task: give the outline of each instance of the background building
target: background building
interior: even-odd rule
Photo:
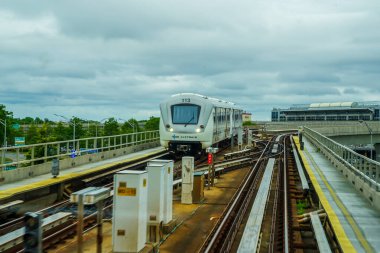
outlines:
[[[273,108],[271,115],[271,120],[275,122],[280,121],[342,121],[373,120],[380,120],[380,102],[339,102],[335,103],[316,103],[300,105],[294,105],[287,109]]]

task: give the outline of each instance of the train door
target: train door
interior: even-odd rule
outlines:
[[[218,108],[214,107],[212,112],[213,116],[213,142],[214,144],[217,140],[218,132],[218,124],[217,113],[217,109]]]

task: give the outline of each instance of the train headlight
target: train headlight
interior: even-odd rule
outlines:
[[[170,128],[169,131],[172,132],[175,130],[172,128]]]
[[[201,132],[201,130],[202,129],[198,128],[196,130],[197,133]]]

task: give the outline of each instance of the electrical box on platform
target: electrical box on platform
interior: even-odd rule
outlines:
[[[148,161],[148,166],[153,165],[159,165],[164,166],[164,184],[163,191],[164,189],[163,198],[164,198],[163,203],[163,223],[166,224],[172,221],[173,217],[172,212],[173,214],[173,178],[174,162],[171,160],[162,160],[156,159],[149,162]]]
[[[164,180],[165,166],[162,164],[149,164],[146,168],[148,175],[148,180],[149,184],[148,191],[148,222],[159,223],[164,220],[163,219],[164,195]]]
[[[132,252],[138,252],[144,248],[146,241],[147,217],[147,203],[148,181],[148,175],[146,171],[123,170],[114,175],[114,190],[113,201],[114,205],[113,210],[113,226],[112,230],[113,252],[117,253]]]
[[[202,171],[200,172],[195,172],[194,175],[194,185],[192,194],[193,202],[194,203],[201,203],[204,199],[204,187],[205,181],[204,172]]]

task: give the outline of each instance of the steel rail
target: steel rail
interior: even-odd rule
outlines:
[[[265,159],[264,154],[268,151],[268,147],[269,147],[271,142],[268,142],[254,167],[250,170],[249,174],[246,177],[243,183],[239,189],[235,194],[232,201],[225,211],[223,216],[221,220],[217,224],[214,228],[210,235],[211,235],[211,238],[208,238],[200,250],[204,249],[204,252],[212,252],[212,250],[219,239],[220,234],[221,234],[224,227],[228,221],[233,211],[237,206],[241,196],[242,196],[248,185],[248,183],[252,180],[250,180],[253,176],[257,170],[258,165],[259,166],[261,159]],[[225,241],[228,239],[226,238],[223,240]]]
[[[285,151],[286,149],[286,138],[284,138],[283,145],[284,149],[283,156],[283,165],[284,163],[283,169],[284,175],[283,173],[284,183],[284,252],[287,253],[289,252],[289,239],[288,220],[288,201],[287,176],[287,152]]]
[[[279,195],[280,190],[281,170],[281,166],[279,162],[277,165],[277,170],[276,187],[274,191],[274,198],[272,210],[271,230],[270,236],[269,247],[269,252],[274,252],[275,250],[275,246],[274,248],[276,235],[277,229],[276,224],[278,216],[277,215],[277,209],[279,208],[280,202],[279,197],[280,199],[280,193]]]

